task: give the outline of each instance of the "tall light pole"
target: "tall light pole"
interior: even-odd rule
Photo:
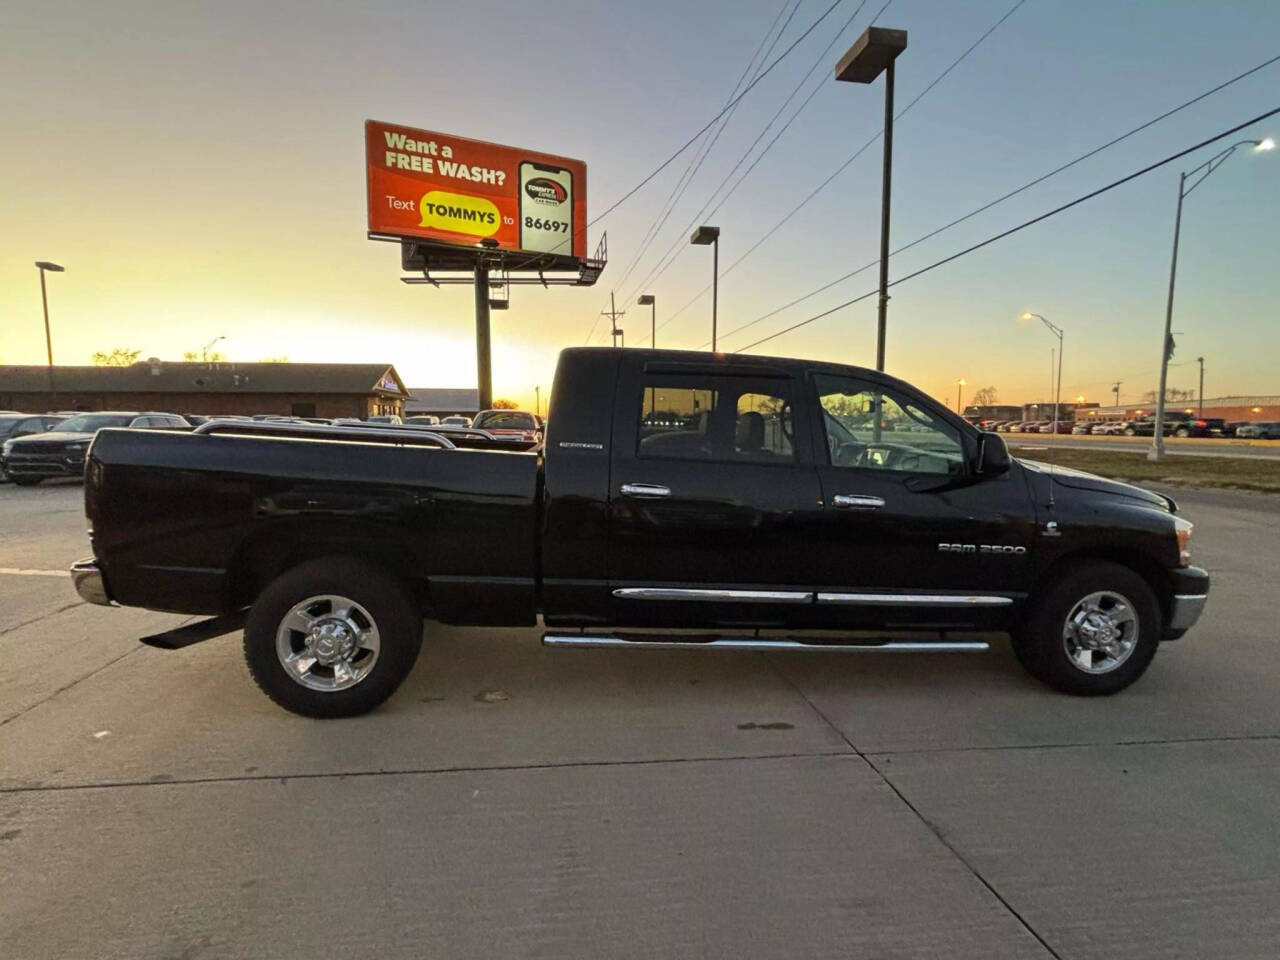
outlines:
[[[878,318],[876,360],[876,369],[883,372],[885,364],[885,342],[887,322],[888,280],[894,82],[894,60],[907,47],[907,31],[870,26],[838,62],[835,71],[835,80],[870,84],[882,71],[885,75],[885,114],[883,138],[884,146],[883,155]]]
[[[1196,357],[1199,366],[1198,417],[1202,419],[1204,415],[1203,411],[1204,393],[1204,356]]]
[[[702,225],[698,227],[691,236],[690,241],[692,245],[713,245],[713,292],[712,315],[712,336],[711,340],[712,352],[716,352],[717,324],[718,277],[718,240],[721,230],[715,226]]]
[[[1057,381],[1054,398],[1054,418],[1052,432],[1056,436],[1058,432],[1060,405],[1061,378],[1064,330],[1049,321],[1043,316],[1035,313],[1027,312],[1022,315],[1021,320],[1028,321],[1038,318],[1058,339],[1057,364]]]
[[[957,399],[956,410],[958,415],[962,415],[961,399],[962,389],[966,382],[964,378],[957,379]]]
[[[47,356],[47,371],[48,387],[51,395],[54,391],[53,368],[53,361],[51,339],[51,331],[49,318],[45,277],[46,271],[53,272],[65,272],[65,267],[49,261],[36,261],[35,265],[40,273],[40,277],[44,322],[46,334]]]
[[[1156,399],[1156,414],[1153,432],[1152,446],[1147,459],[1155,461],[1162,460],[1164,456],[1164,440],[1163,431],[1168,364],[1173,351],[1173,344],[1171,327],[1182,207],[1184,198],[1218,168],[1241,146],[1252,146],[1255,152],[1269,151],[1275,148],[1275,141],[1269,137],[1262,140],[1242,140],[1226,148],[1196,168],[1180,174],[1173,241],[1165,320],[1161,351],[1161,359],[1159,387]],[[1187,180],[1194,178],[1189,187]]]
[[[540,408],[540,385],[535,385],[535,415],[540,418],[541,417]]]
[[[640,305],[647,305],[651,306],[651,349],[656,348],[656,299],[654,295],[650,294],[642,294],[638,299],[637,303]]]
[[[225,335],[218,335],[202,347],[201,352],[201,362],[207,362],[209,350],[218,342],[227,339]]]

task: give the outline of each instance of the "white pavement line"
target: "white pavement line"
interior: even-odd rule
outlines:
[[[69,576],[69,570],[49,570],[16,568],[0,567],[0,575],[31,576],[62,577]]]

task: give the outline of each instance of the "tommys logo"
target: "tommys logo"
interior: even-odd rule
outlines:
[[[551,204],[559,204],[566,201],[568,193],[564,185],[556,181],[543,177],[539,177],[529,180],[524,186],[526,194],[535,201]]]

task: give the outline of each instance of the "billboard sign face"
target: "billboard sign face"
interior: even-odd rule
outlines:
[[[470,249],[491,237],[501,249],[586,259],[586,165],[581,161],[371,120],[365,124],[369,233],[392,237],[423,239]]]

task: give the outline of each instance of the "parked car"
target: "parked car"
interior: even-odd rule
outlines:
[[[378,424],[391,424],[398,425],[403,422],[402,418],[398,415],[392,414],[386,415],[374,415],[366,418],[366,422]]]
[[[1060,420],[1058,421],[1049,421],[1042,423],[1039,427],[1038,432],[1042,433],[1057,434],[1070,434],[1072,431],[1072,422],[1067,420]]]
[[[517,436],[529,440],[540,440],[542,436],[541,426],[533,413],[515,410],[495,409],[478,412],[471,425],[475,428],[500,436]]]
[[[83,474],[86,452],[98,430],[109,427],[153,429],[189,429],[191,425],[182,416],[165,413],[102,412],[81,414],[63,420],[47,433],[6,440],[0,450],[0,466],[17,485],[34,485],[47,478],[79,476]]]
[[[31,414],[13,413],[11,414],[0,414],[0,443],[13,438],[23,437],[46,432],[50,430],[67,418],[64,414]],[[0,460],[0,483],[7,482],[8,478]]]
[[[1221,418],[1208,418],[1192,417],[1184,420],[1180,419],[1174,422],[1172,426],[1172,435],[1179,437],[1201,437],[1224,436],[1223,428],[1225,421]]]
[[[187,414],[180,415],[192,426],[199,426],[205,423],[213,421],[253,421],[252,417],[242,415],[220,414],[207,415]]]
[[[491,440],[464,454],[430,431],[376,432],[348,457],[340,452],[354,428],[212,423],[189,433],[103,430],[91,448],[85,498],[94,556],[71,567],[74,585],[85,600],[214,617],[147,639],[154,646],[174,648],[243,628],[248,668],[265,693],[288,710],[319,718],[362,714],[390,696],[413,667],[426,619],[469,625],[547,625],[543,643],[558,647],[935,651],[987,649],[983,631],[1010,631],[1021,664],[1047,684],[1074,694],[1114,694],[1142,675],[1162,639],[1178,638],[1195,623],[1208,598],[1209,574],[1190,565],[1190,529],[1171,498],[1127,484],[1011,458],[1000,435],[978,431],[924,393],[881,372],[821,362],[688,352],[574,348],[562,352],[553,390],[558,440],[541,454],[484,452]],[[645,430],[643,403],[657,391],[687,419],[668,428]],[[883,435],[866,421],[868,409],[919,429]],[[761,636],[759,626],[806,632],[803,636]],[[307,430],[332,442],[308,443]]]
[[[450,415],[441,419],[440,425],[447,426],[471,426],[473,418],[461,415]]]
[[[1074,435],[1088,435],[1092,434],[1095,425],[1089,422],[1076,422],[1072,427],[1070,432]]]
[[[1252,422],[1239,425],[1235,434],[1237,438],[1252,439],[1280,439],[1280,422]]]
[[[440,424],[440,418],[433,415],[415,415],[403,419],[405,424],[412,424],[434,426]]]

